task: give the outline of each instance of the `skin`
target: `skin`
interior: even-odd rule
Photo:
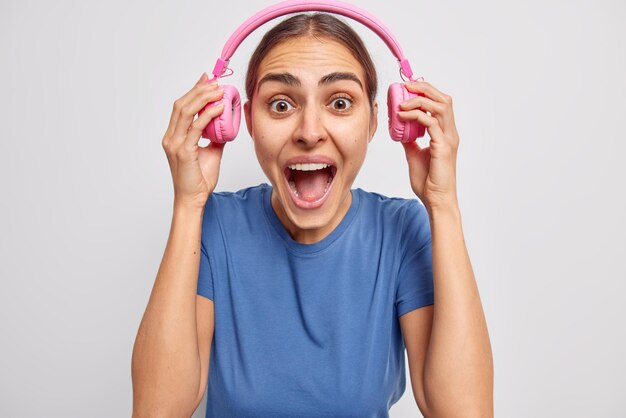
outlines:
[[[273,80],[258,84],[252,100],[244,103],[244,113],[248,130],[253,140],[258,161],[273,187],[271,202],[276,214],[293,239],[301,243],[313,243],[321,240],[333,231],[347,212],[352,202],[351,187],[365,159],[368,145],[377,129],[377,102],[371,107],[366,93],[364,72],[360,64],[345,46],[334,41],[299,38],[273,48],[262,61],[258,69],[258,81],[270,73],[289,73],[300,80],[300,87]],[[319,154],[331,157],[335,161],[337,170],[328,199],[321,207],[314,209],[301,209],[294,204],[284,178],[283,170],[287,159],[299,155],[308,155]],[[317,86],[323,76],[335,72],[344,72],[356,74],[362,86],[351,80],[338,80],[324,86]]]

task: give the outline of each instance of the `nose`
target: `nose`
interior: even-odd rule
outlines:
[[[312,147],[316,146],[318,142],[323,141],[327,138],[328,133],[327,133],[323,117],[323,110],[314,105],[307,105],[302,109],[300,119],[298,122],[298,126],[294,134],[294,142],[300,146]]]

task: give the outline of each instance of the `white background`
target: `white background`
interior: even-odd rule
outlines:
[[[228,36],[248,17],[272,3],[265,1],[36,1],[0,2],[0,192],[0,415],[4,417],[130,417],[132,406],[130,366],[133,343],[165,248],[171,222],[173,191],[169,168],[161,143],[174,101],[189,90],[203,71],[210,72]],[[626,217],[623,120],[626,109],[626,4],[621,1],[371,1],[355,3],[375,15],[393,30],[415,72],[452,97],[461,143],[458,156],[458,191],[465,236],[489,326],[495,364],[495,411],[497,417],[625,417],[625,340]],[[350,21],[369,47],[379,71],[380,127],[354,186],[392,196],[413,197],[402,146],[390,140],[386,127],[386,87],[399,79],[395,60],[382,41],[365,27]],[[243,124],[238,139],[226,146],[217,190],[235,190],[267,181],[258,165],[250,139]],[[230,62],[236,74],[226,81],[242,89],[247,61],[261,34],[278,20],[263,26],[244,41]],[[419,416],[407,375],[407,389],[402,399],[391,408],[391,417]],[[194,416],[204,416],[204,400]]]

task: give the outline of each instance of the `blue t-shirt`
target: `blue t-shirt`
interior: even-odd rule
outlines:
[[[262,184],[234,192],[213,192],[207,201],[202,224],[201,254],[197,293],[214,301],[215,324],[209,370],[206,418],[239,418],[388,417],[388,410],[405,392],[405,347],[398,318],[402,314],[434,303],[431,236],[428,214],[419,200],[389,197],[357,188],[352,190],[351,206],[339,225],[321,241],[308,245],[292,239],[271,206],[272,185]]]

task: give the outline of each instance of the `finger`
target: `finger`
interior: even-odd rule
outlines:
[[[203,72],[203,73],[200,78],[197,82],[196,85],[198,85],[202,83],[203,81],[208,79],[208,76],[206,72]]]
[[[198,147],[198,159],[200,162],[201,166],[210,165],[208,166],[213,166],[220,163],[226,143],[218,143],[211,142],[205,147]]]
[[[439,124],[439,122],[436,118],[425,113],[425,112],[418,109],[414,109],[409,111],[401,111],[397,112],[399,120],[403,121],[416,120],[422,124],[427,128],[431,140],[442,141],[443,143],[444,136],[443,132]]]
[[[174,118],[171,132],[172,136],[176,130],[181,114],[181,109],[188,105],[195,98],[204,91],[209,90],[216,90],[218,87],[217,81],[206,82],[202,80],[197,84],[183,96],[177,100],[174,104],[174,108],[172,114],[173,118]]]
[[[431,113],[438,121],[440,125],[444,129],[452,122],[450,112],[446,106],[438,102],[436,102],[426,97],[418,96],[401,103],[400,104],[400,108],[405,111],[413,110],[418,108]]]
[[[176,126],[180,115],[180,107],[184,106],[201,88],[207,85],[212,86],[217,86],[217,81],[214,79],[209,82],[207,74],[203,73],[201,77],[192,88],[184,95],[174,102],[174,106],[172,111],[170,121],[166,133],[167,136],[171,136],[175,131]]]
[[[424,92],[426,96],[438,102],[446,104],[451,97],[437,89],[429,83],[424,81],[408,81],[404,83],[407,89],[408,90],[414,93]]]
[[[174,133],[173,132],[172,142],[177,143],[183,142],[192,123],[196,114],[209,103],[220,100],[223,96],[224,93],[222,89],[215,86],[202,86],[196,95],[190,97],[188,101],[182,104],[179,110],[179,114]]]
[[[170,119],[166,133],[166,135],[170,134],[173,132],[176,125],[176,121],[178,116],[178,112],[172,111]],[[202,81],[207,79],[208,75],[204,71],[200,78],[195,85],[196,86],[203,82]]]
[[[403,143],[402,144],[404,148],[406,158],[409,168],[409,175],[418,179],[425,179],[428,174],[430,166],[430,146],[423,147],[425,148],[420,147],[416,140],[411,142]]]
[[[423,148],[418,145],[417,141],[412,141],[410,142],[402,143],[403,147],[404,147],[406,159],[409,165],[413,169],[419,169],[421,165],[415,165],[419,162],[418,159],[420,158],[419,154],[424,150],[430,151],[428,146]],[[422,171],[418,174],[428,174]]]
[[[407,157],[407,159],[410,154],[415,154],[422,150],[422,147],[418,144],[416,140],[409,142],[401,142],[405,150]]]
[[[434,101],[445,110],[430,113],[436,113],[435,117],[439,120],[442,130],[447,133],[456,134],[456,129],[452,102],[452,98],[448,95],[440,91],[430,84],[424,81],[410,81],[404,84],[409,91],[418,94]]]
[[[224,109],[224,103],[220,103],[215,105],[209,106],[191,125],[187,133],[185,140],[185,146],[190,148],[196,146],[197,146],[199,140],[204,129],[209,123],[213,119],[223,113]]]

